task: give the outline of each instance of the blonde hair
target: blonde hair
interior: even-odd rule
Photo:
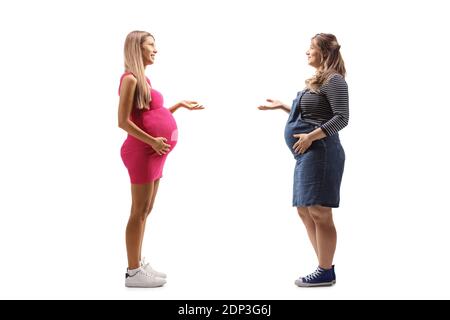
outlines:
[[[142,55],[142,43],[149,37],[155,38],[148,32],[142,31],[132,31],[127,35],[124,46],[124,59],[125,71],[131,72],[137,78],[137,85],[135,95],[135,103],[138,109],[142,109],[147,108],[151,100],[150,89],[145,76],[145,68]]]
[[[346,74],[346,71],[344,62],[340,52],[340,46],[336,38],[333,34],[319,33],[314,36],[311,40],[318,46],[320,54],[320,66],[315,75],[305,81],[306,87],[314,92],[318,92],[320,87],[324,84],[335,74],[339,74],[344,78]]]

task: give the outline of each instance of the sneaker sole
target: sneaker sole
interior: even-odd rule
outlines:
[[[336,282],[334,279],[333,281],[325,283],[316,283],[318,284],[310,283],[300,283],[296,281],[295,284],[296,286],[301,287],[325,287],[334,285]]]
[[[131,284],[125,284],[125,287],[132,288],[157,288],[161,287],[165,285],[165,282],[164,284],[152,286],[137,285]]]

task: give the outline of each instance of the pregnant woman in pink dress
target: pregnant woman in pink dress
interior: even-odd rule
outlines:
[[[204,109],[196,101],[181,101],[168,109],[164,107],[162,94],[153,89],[150,81],[145,75],[145,67],[154,63],[155,56],[157,52],[154,38],[150,33],[142,31],[133,31],[126,37],[124,51],[125,57],[125,71],[120,80],[119,92],[120,98],[118,116],[119,127],[127,132],[128,136],[121,148],[121,156],[130,176],[132,197],[132,203],[130,216],[126,230],[126,242],[128,261],[128,267],[125,282],[126,287],[159,287],[166,283],[166,275],[155,270],[142,259],[141,251],[146,221],[152,209],[167,156],[177,143],[178,133],[176,122],[171,113],[182,107],[192,110]]]

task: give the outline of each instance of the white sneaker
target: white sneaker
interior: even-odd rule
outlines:
[[[165,273],[154,270],[150,265],[150,264],[145,261],[145,258],[143,258],[141,262],[141,267],[148,273],[152,274],[157,277],[162,278],[166,278],[167,276]]]
[[[138,271],[133,275],[130,275],[127,271],[126,275],[125,286],[128,287],[151,288],[163,286],[166,282],[166,280],[162,278],[156,277],[155,275],[147,273],[141,266]]]

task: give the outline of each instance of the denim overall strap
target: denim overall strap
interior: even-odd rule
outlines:
[[[299,118],[301,109],[300,108],[300,103],[301,99],[305,92],[303,89],[302,91],[298,92],[297,95],[292,104],[289,117],[287,123],[293,122],[297,120]]]

